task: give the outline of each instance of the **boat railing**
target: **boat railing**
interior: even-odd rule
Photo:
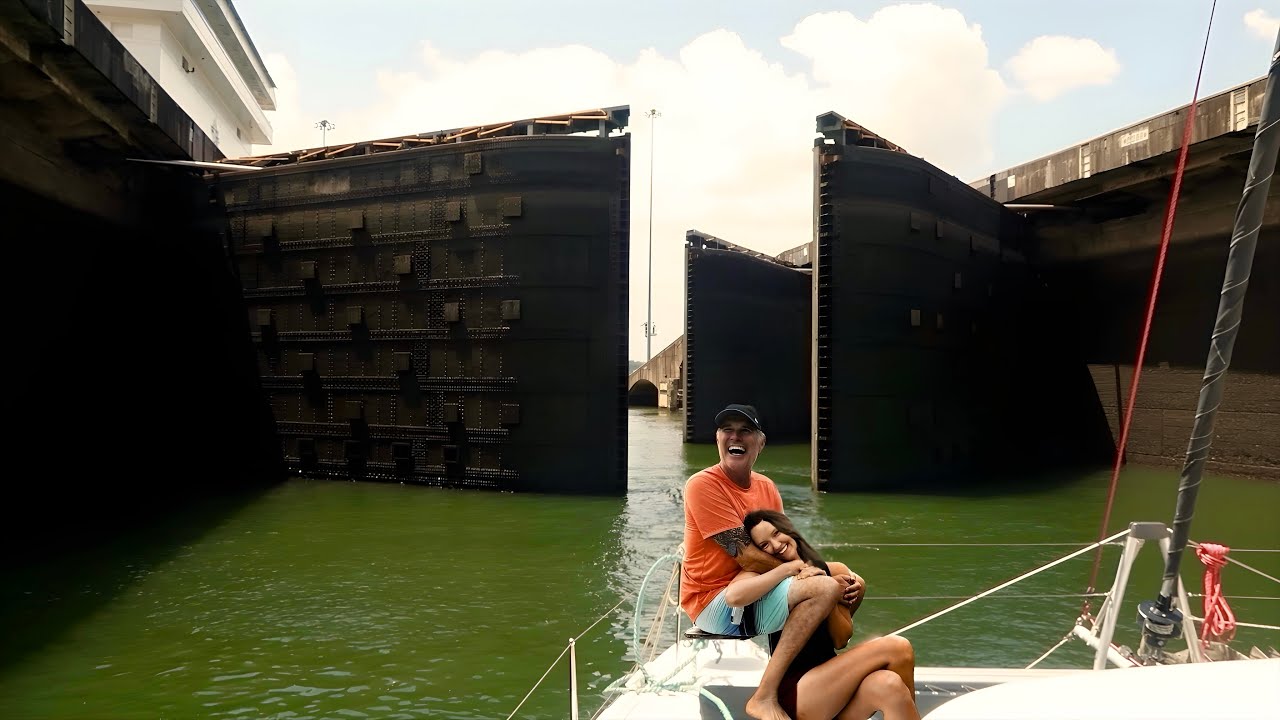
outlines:
[[[602,621],[611,615],[625,604],[630,599],[625,597],[614,606],[600,616],[585,629],[576,636],[569,638],[566,646],[538,680],[507,717],[507,720],[512,720],[520,709],[547,678],[551,672],[567,654],[570,658],[570,676],[571,720],[579,720],[576,668],[576,644]]]
[[[1115,581],[1109,591],[1104,593],[1084,593],[1084,597],[1104,597],[1097,616],[1082,612],[1072,629],[1056,644],[1026,667],[1033,668],[1074,637],[1080,638],[1095,651],[1093,669],[1104,669],[1108,662],[1119,667],[1130,667],[1141,664],[1138,659],[1113,643],[1116,624],[1134,561],[1146,540],[1156,540],[1163,554],[1167,556],[1171,548],[1171,530],[1162,523],[1133,523],[1126,529],[1031,570],[982,592],[962,599],[958,602],[890,633],[895,636],[909,631],[1086,553],[1124,538]],[[1177,601],[1183,616],[1182,630],[1187,640],[1188,659],[1192,662],[1202,662],[1208,659],[1204,652],[1209,643],[1197,639],[1195,623],[1204,621],[1191,612],[1190,595],[1179,578],[1177,585]],[[1279,579],[1237,560],[1223,556],[1223,560],[1240,566],[1273,582],[1280,583]],[[1280,626],[1233,621],[1235,625],[1271,630],[1280,630]],[[1033,543],[1037,545],[1060,545],[1064,543]],[[976,543],[965,543],[962,545],[983,545]],[[935,544],[911,543],[920,546]]]
[[[1083,611],[1073,626],[1058,643],[1025,667],[1031,670],[1073,638],[1080,638],[1095,651],[1093,669],[1104,669],[1108,662],[1118,667],[1132,667],[1141,664],[1134,654],[1112,643],[1134,561],[1146,541],[1155,540],[1164,554],[1170,552],[1171,530],[1161,522],[1138,522],[1101,540],[1081,546],[1077,543],[824,543],[822,547],[1054,546],[1070,546],[1078,549],[981,592],[966,596],[942,595],[877,597],[876,601],[895,600],[960,599],[955,603],[887,634],[901,635],[1103,546],[1118,545],[1122,548],[1115,579],[1109,592],[1015,594],[1013,598],[1057,598],[1076,597],[1103,598],[1096,617]],[[647,572],[634,599],[630,642],[634,665],[602,691],[605,695],[623,692],[697,691],[705,695],[696,678],[676,680],[697,658],[697,652],[710,640],[682,638],[678,591],[682,556],[678,549],[657,559]],[[507,718],[511,720],[565,656],[569,656],[571,720],[579,720],[576,668],[576,643],[633,598],[626,596],[576,636],[569,639],[565,647]],[[1176,599],[1183,615],[1182,630],[1187,640],[1188,658],[1192,663],[1210,660],[1204,652],[1207,644],[1197,641],[1196,624],[1204,621],[1191,612],[1190,598],[1205,595],[1188,593],[1179,579]],[[661,677],[650,675],[649,665],[663,649],[662,644],[670,623],[674,623],[674,644],[688,643],[692,651],[671,669],[665,669]],[[661,570],[670,564],[670,569],[645,632],[640,632],[646,616],[645,600],[650,584],[661,577]],[[1280,585],[1280,579],[1225,554],[1222,559]],[[1280,631],[1280,626],[1234,621],[1237,626]],[[1274,550],[1238,549],[1234,552],[1278,552]],[[1241,599],[1280,599],[1276,597],[1235,596]],[[716,706],[722,705],[716,697],[707,695]],[[1202,544],[1189,541],[1194,548]]]

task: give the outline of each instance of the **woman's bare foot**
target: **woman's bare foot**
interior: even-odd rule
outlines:
[[[784,711],[778,702],[776,695],[769,697],[761,697],[757,695],[753,695],[746,704],[745,708],[748,715],[759,720],[791,720],[790,716]]]

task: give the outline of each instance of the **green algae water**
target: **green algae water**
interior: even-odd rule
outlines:
[[[586,718],[603,702],[601,691],[630,667],[634,597],[653,562],[676,549],[682,530],[681,486],[689,474],[715,461],[714,447],[682,445],[680,418],[654,409],[630,411],[630,489],[625,498],[585,498],[428,489],[422,487],[294,480],[240,503],[193,508],[60,561],[4,575],[2,614],[6,635],[0,655],[0,718],[507,718],[573,638],[603,617],[576,645],[581,710]],[[1031,472],[1018,484],[957,494],[815,494],[808,487],[808,447],[770,445],[757,467],[778,482],[788,511],[814,543],[867,578],[867,599],[855,618],[855,642],[910,622],[1072,551],[1096,538],[1110,473],[1050,478]],[[1092,556],[1086,555],[908,633],[922,665],[1024,666],[1066,635],[1079,612]],[[1192,537],[1245,549],[1280,548],[1280,483],[1209,476],[1202,487]],[[1171,521],[1177,471],[1130,468],[1123,473],[1112,524],[1118,530],[1131,520]],[[569,716],[567,655],[528,698],[517,718],[561,718]],[[1280,586],[1231,565],[1222,574],[1228,596],[1280,597]],[[1134,571],[1125,605],[1154,597],[1160,578],[1154,544]],[[1238,620],[1280,625],[1280,600],[1233,599]],[[1046,666],[1083,665],[1091,655],[1075,640],[1046,660]],[[1231,555],[1273,576],[1280,576],[1280,554],[1239,552]],[[1280,646],[1276,632],[1241,628],[1242,645]],[[655,572],[641,615],[651,617],[670,568]],[[1191,592],[1198,592],[1202,565],[1190,554],[1182,564]],[[1099,584],[1109,588],[1118,551],[1107,548]],[[1118,642],[1135,644],[1134,626],[1122,615]]]

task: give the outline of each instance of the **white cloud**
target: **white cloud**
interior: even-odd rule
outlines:
[[[1014,57],[1008,61],[1007,67],[1022,89],[1038,101],[1047,101],[1076,88],[1091,85],[1104,85],[1110,83],[1121,70],[1114,50],[1104,49],[1095,40],[1060,36],[1041,36],[1024,45]]]
[[[827,106],[931,162],[964,177],[990,157],[991,124],[1008,91],[997,71],[988,67],[988,53],[978,25],[967,23],[960,12],[931,5],[903,5],[883,8],[864,21],[847,12],[820,13],[806,18],[781,43],[811,60],[816,87],[814,92]]]
[[[1247,12],[1244,16],[1244,22],[1247,28],[1254,34],[1267,41],[1274,42],[1280,29],[1280,18],[1271,15],[1263,9],[1259,8]]]
[[[864,21],[847,12],[824,13],[803,19],[781,44],[809,60],[810,73],[790,73],[729,31],[715,30],[696,38],[672,57],[650,50],[625,63],[583,45],[547,48],[517,53],[491,51],[465,57],[447,55],[427,43],[405,70],[377,72],[374,102],[344,107],[323,96],[321,88],[300,88],[286,58],[270,55],[266,61],[278,85],[274,149],[298,149],[320,142],[314,122],[324,116],[338,125],[328,138],[330,144],[623,104],[632,106],[632,191],[631,358],[643,358],[647,259],[650,126],[643,110],[654,107],[663,113],[656,123],[654,214],[653,233],[655,353],[683,332],[683,233],[692,227],[763,252],[776,253],[811,240],[812,148],[815,116],[833,109],[962,178],[977,173],[990,161],[992,120],[1008,91],[996,70],[990,68],[981,30],[956,11],[929,5],[886,7]]]

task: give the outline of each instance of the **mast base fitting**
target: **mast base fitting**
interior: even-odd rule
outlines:
[[[1138,619],[1141,625],[1142,641],[1139,651],[1139,658],[1144,661],[1157,661],[1162,657],[1165,644],[1170,640],[1180,637],[1183,619],[1182,613],[1175,608],[1162,608],[1158,601],[1145,601],[1139,604]]]

